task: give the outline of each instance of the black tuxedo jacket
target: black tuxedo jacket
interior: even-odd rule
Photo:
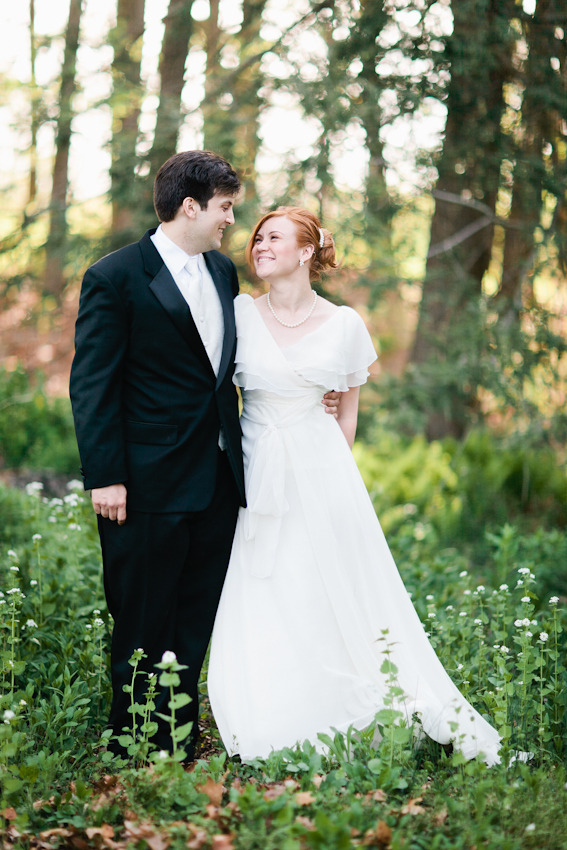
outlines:
[[[211,500],[215,483],[219,430],[221,426],[231,468],[244,505],[244,483],[237,395],[232,380],[236,341],[233,300],[239,290],[235,265],[217,250],[203,254],[220,297],[224,320],[224,341],[218,377],[214,373],[188,306],[150,238],[151,230],[142,239],[103,258],[87,270],[83,279],[75,337],[75,355],[71,371],[70,391],[85,488],[89,489],[123,482],[127,488],[127,507],[140,511],[169,512],[202,510]]]

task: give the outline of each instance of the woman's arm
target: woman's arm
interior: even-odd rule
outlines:
[[[359,391],[359,387],[354,387],[342,393],[337,415],[337,420],[351,449],[354,442],[356,432],[358,412]]]

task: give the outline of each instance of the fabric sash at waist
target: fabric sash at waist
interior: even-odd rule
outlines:
[[[288,452],[289,429],[310,414],[325,414],[320,404],[324,391],[314,388],[297,397],[283,397],[257,390],[245,392],[243,418],[263,427],[257,436],[250,455],[246,475],[247,506],[243,516],[245,540],[256,540],[255,550],[260,557],[256,558],[252,552],[249,568],[252,575],[261,578],[272,574],[282,518],[289,509],[285,491],[286,456]]]

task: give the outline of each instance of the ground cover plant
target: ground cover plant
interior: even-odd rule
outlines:
[[[419,742],[387,706],[376,718],[381,742],[373,741],[375,729],[325,740],[325,753],[306,743],[249,764],[227,758],[210,715],[204,679],[201,719],[204,744],[199,760],[188,769],[178,760],[151,751],[146,705],[135,708],[130,735],[133,757],[125,763],[105,751],[105,721],[109,704],[108,651],[111,624],[104,604],[98,543],[92,512],[78,482],[70,482],[65,496],[51,499],[38,483],[28,485],[26,493],[0,487],[0,803],[2,838],[5,847],[214,848],[347,848],[361,846],[384,848],[561,848],[567,846],[566,706],[567,698],[564,534],[542,522],[538,529],[511,523],[488,526],[472,549],[436,527],[428,500],[390,505],[390,542],[404,579],[437,652],[459,688],[496,724],[503,739],[503,765],[488,769],[480,762],[463,763],[459,756],[427,740]],[[157,674],[172,690],[171,708],[184,698],[175,692],[176,659],[166,658]],[[455,482],[448,489],[436,488],[432,471],[430,485],[439,503],[461,497]],[[533,754],[527,762],[514,758],[519,750]],[[180,754],[186,729],[177,730]]]

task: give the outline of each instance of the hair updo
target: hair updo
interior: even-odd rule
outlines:
[[[300,248],[311,244],[315,250],[311,258],[306,263],[309,267],[309,276],[311,281],[318,280],[325,270],[338,268],[338,264],[336,260],[334,240],[330,232],[320,226],[319,219],[311,212],[303,208],[292,206],[284,206],[265,214],[257,223],[251,235],[246,248],[246,258],[250,267],[254,270],[254,265],[252,259],[252,250],[258,232],[265,222],[274,217],[286,217],[295,224],[297,243]]]

